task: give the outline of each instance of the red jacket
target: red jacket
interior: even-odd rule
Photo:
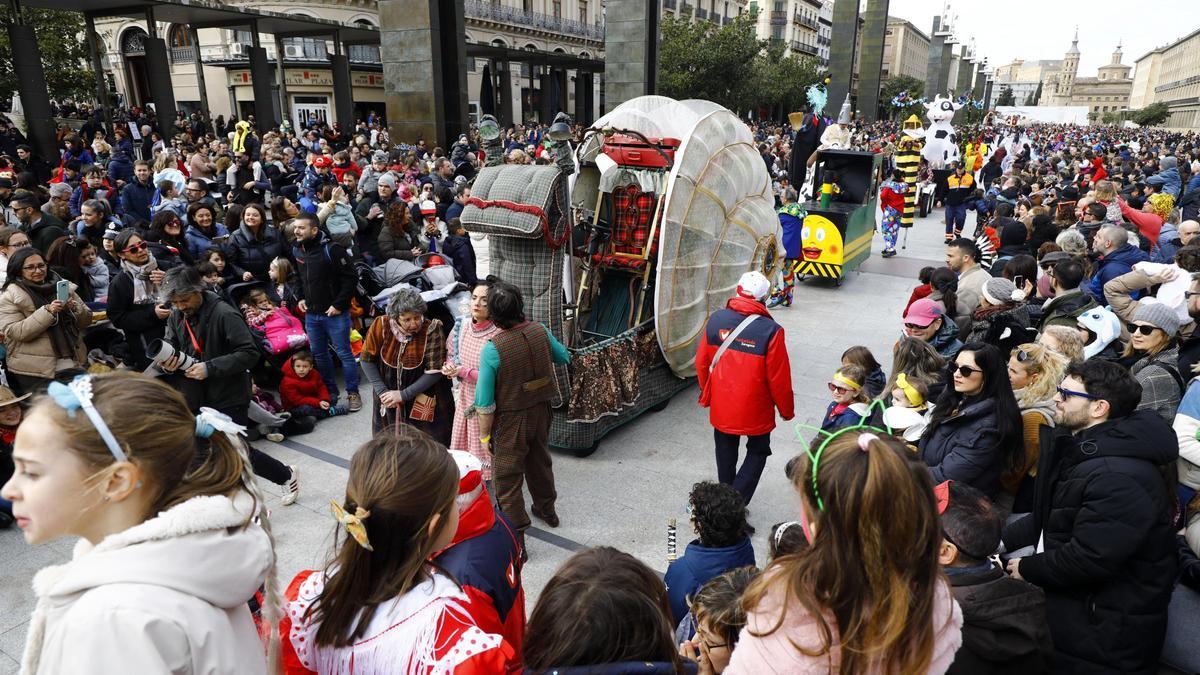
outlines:
[[[285,410],[291,411],[297,407],[304,405],[319,408],[321,403],[331,401],[330,396],[326,386],[315,367],[308,374],[305,378],[300,378],[294,371],[290,358],[282,367],[283,375],[279,388],[282,404]]]
[[[926,283],[914,288],[906,305],[904,311],[903,316],[906,316],[908,311],[912,304],[918,300],[930,296],[933,290],[930,284]]]
[[[726,307],[713,313],[708,320],[697,350],[696,366],[701,392],[699,404],[710,409],[710,422],[718,431],[738,435],[762,435],[774,429],[776,408],[784,421],[794,418],[794,403],[789,362],[783,328],[771,319],[768,311],[761,302],[738,296],[729,300]],[[752,322],[726,351],[710,377],[709,367],[721,342],[751,313],[763,317]]]
[[[1092,177],[1092,183],[1107,179],[1108,175],[1106,170],[1100,157],[1094,157],[1092,161],[1092,166],[1093,170]]]

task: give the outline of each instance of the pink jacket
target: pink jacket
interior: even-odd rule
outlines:
[[[814,657],[806,656],[793,645],[793,641],[811,651],[816,651],[820,645],[820,634],[816,621],[796,603],[788,609],[782,629],[766,636],[756,638],[750,631],[761,633],[775,625],[778,620],[783,587],[775,583],[775,588],[764,600],[757,609],[748,615],[747,627],[742,630],[725,675],[767,675],[771,674],[810,675],[836,673],[839,666],[839,652],[836,646],[837,632],[832,613],[827,613],[826,619],[834,630],[835,647],[826,655]],[[952,596],[948,583],[939,584],[934,605],[934,619],[937,625],[932,661],[927,672],[932,675],[942,675],[954,661],[955,654],[961,643],[962,612]],[[882,669],[873,666],[870,673],[883,673]]]

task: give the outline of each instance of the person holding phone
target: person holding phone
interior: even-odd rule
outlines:
[[[24,248],[15,252],[8,261],[7,279],[0,294],[0,331],[6,336],[7,368],[10,380],[23,393],[39,393],[54,379],[68,379],[86,368],[86,349],[82,337],[83,329],[92,322],[91,311],[76,293],[74,284],[53,277],[41,252],[32,248]]]

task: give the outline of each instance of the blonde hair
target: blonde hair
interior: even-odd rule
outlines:
[[[1093,194],[1095,201],[1109,203],[1116,199],[1117,195],[1114,183],[1106,179],[1095,182]]]
[[[1083,359],[1083,352],[1084,344],[1083,339],[1077,329],[1066,326],[1055,325],[1046,327],[1041,335],[1053,337],[1059,344],[1058,353],[1071,362]]]
[[[1037,375],[1036,380],[1020,390],[1017,399],[1019,407],[1025,409],[1052,399],[1065,374],[1069,362],[1067,358],[1040,344],[1026,343],[1017,347],[1013,354],[1013,358],[1017,358],[1018,352],[1024,352],[1028,357],[1023,361],[1017,360],[1030,376]]]

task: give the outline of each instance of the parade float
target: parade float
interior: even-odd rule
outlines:
[[[643,96],[620,105],[584,132],[575,147],[563,115],[546,133],[553,166],[508,165],[500,163],[498,129],[490,119],[480,124],[489,164],[478,174],[460,220],[469,231],[488,234],[492,274],[518,285],[526,296],[526,318],[544,323],[572,353],[571,367],[555,370],[557,393],[550,446],[582,456],[590,455],[607,433],[649,410],[664,408],[672,396],[693,383],[696,345],[709,314],[725,304],[743,273],[754,268],[772,277],[782,254],[770,179],[747,126],[730,111],[712,102]]]

